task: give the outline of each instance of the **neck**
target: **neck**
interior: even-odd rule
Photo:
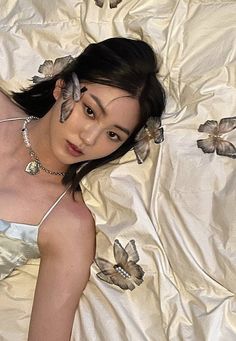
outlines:
[[[40,173],[47,173],[53,175],[61,175],[59,174],[51,174],[54,173],[61,173],[66,171],[68,167],[59,161],[54,154],[51,146],[50,131],[50,121],[48,113],[42,118],[38,120],[33,120],[27,125],[28,131],[28,139],[30,143],[31,147],[29,150],[31,157],[32,161],[38,159],[40,167],[43,172]]]

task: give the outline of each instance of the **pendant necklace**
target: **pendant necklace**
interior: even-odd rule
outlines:
[[[43,166],[40,160],[37,155],[33,150],[29,139],[28,128],[28,124],[33,120],[37,120],[40,118],[32,116],[30,116],[25,119],[23,124],[22,131],[23,140],[27,149],[28,149],[31,160],[27,165],[24,171],[31,175],[36,175],[42,170],[47,173],[51,175],[65,176],[65,172],[52,171]]]

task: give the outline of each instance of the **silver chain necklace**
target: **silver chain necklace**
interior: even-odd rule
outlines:
[[[42,170],[47,173],[51,175],[65,176],[65,172],[62,172],[52,171],[44,167],[39,159],[37,155],[33,150],[29,139],[28,128],[28,124],[33,120],[38,120],[38,117],[30,116],[24,120],[23,128],[22,126],[22,132],[23,140],[27,149],[28,149],[31,160],[27,165],[25,169],[26,172],[31,175],[35,175],[39,173],[41,169]]]

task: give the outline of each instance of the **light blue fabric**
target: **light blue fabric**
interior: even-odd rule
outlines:
[[[64,196],[69,188],[69,186],[57,199],[44,215],[38,225],[22,224],[20,223],[10,222],[0,219],[0,280],[1,280],[8,276],[15,268],[26,264],[29,259],[36,258],[40,257],[37,241],[39,228],[41,225],[51,212]],[[16,118],[11,118],[0,120],[0,123],[10,121],[23,120],[27,119],[24,117],[20,117]]]

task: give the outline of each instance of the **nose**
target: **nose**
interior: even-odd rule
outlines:
[[[85,145],[91,146],[95,144],[98,137],[99,137],[100,131],[98,127],[91,126],[89,127],[84,127],[80,133],[80,137],[82,141]]]

